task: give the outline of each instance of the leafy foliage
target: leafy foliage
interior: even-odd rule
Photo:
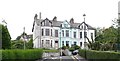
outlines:
[[[0,27],[0,31],[1,33],[0,34],[3,34],[1,35],[0,36],[2,38],[1,43],[2,41],[2,49],[10,49],[11,47],[11,41],[10,43],[11,37],[7,28],[7,26],[0,25],[1,29]]]
[[[2,50],[2,58],[3,60],[8,59],[15,59],[13,60],[18,59],[33,59],[34,60],[42,58],[43,50],[41,49],[29,49],[23,50],[17,49],[13,50],[15,49],[11,50]]]
[[[120,61],[120,58],[119,57],[120,57],[120,52],[110,52],[108,51],[108,52],[105,52],[105,51],[95,51],[95,50],[82,50],[82,49],[79,49],[79,54],[80,56],[85,57],[85,53],[86,53],[87,58],[89,61],[101,61],[102,60],[102,61]],[[85,52],[85,51],[87,51]]]
[[[28,43],[27,41],[27,46],[25,46],[29,49],[32,49],[33,47],[33,40],[32,37]]]
[[[80,48],[80,46],[76,45],[73,46],[68,49],[72,52],[75,50],[81,49]]]
[[[95,50],[100,50],[105,51],[112,50],[116,50],[116,46],[117,38],[118,33],[116,32],[118,32],[117,29],[112,26],[104,30],[103,31],[103,32],[97,36],[96,37],[94,41],[92,38],[92,42],[87,38],[89,43],[88,46],[90,49]]]

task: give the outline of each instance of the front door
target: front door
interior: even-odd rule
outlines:
[[[55,49],[59,48],[58,47],[58,41],[56,39],[55,44]]]

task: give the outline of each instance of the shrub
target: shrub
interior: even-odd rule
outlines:
[[[14,59],[12,60],[19,59],[33,59],[33,60],[37,59],[41,59],[42,58],[43,50],[41,49],[28,49],[24,50],[16,49],[14,50],[2,50],[2,58],[3,60],[10,59]]]
[[[80,49],[80,47],[81,46],[75,45],[70,48],[69,49],[72,53],[75,49],[76,50]]]
[[[90,50],[86,50],[86,58],[91,61],[120,61],[120,53],[118,52],[110,52],[100,51]],[[81,50],[80,48],[79,53],[79,55],[83,57],[85,57],[85,50]]]
[[[67,49],[67,46],[63,46],[62,49],[65,49],[63,50]]]

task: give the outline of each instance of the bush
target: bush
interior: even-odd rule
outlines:
[[[75,49],[76,48],[71,48],[73,47],[69,48],[69,51],[73,52]]]
[[[86,58],[91,61],[120,61],[120,52],[110,52],[100,51],[90,50],[86,50]],[[79,55],[83,57],[85,57],[85,50],[81,50],[80,48],[79,53]]]
[[[63,46],[62,49],[65,49],[63,50],[67,49],[67,46]]]
[[[80,47],[81,46],[75,45],[70,48],[69,49],[72,53],[75,49],[76,50],[80,49]]]
[[[2,58],[3,60],[10,59],[14,59],[12,60],[19,59],[33,59],[33,60],[37,59],[41,59],[42,58],[43,50],[41,49],[28,49],[24,50],[16,49],[14,50],[2,50]]]

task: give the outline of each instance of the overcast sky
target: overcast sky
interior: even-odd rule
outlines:
[[[113,18],[118,18],[118,1],[120,1],[120,0],[0,0],[0,23],[3,19],[6,20],[8,29],[9,29],[10,34],[12,38],[12,39],[16,39],[16,37],[20,35],[23,31],[23,27],[25,26],[26,30],[24,31],[28,34],[32,34],[32,28],[34,19],[34,15],[39,13],[40,11],[42,14],[42,19],[45,19],[47,17],[49,19],[53,19],[54,16],[57,16],[58,21],[62,21],[67,20],[69,21],[73,16],[75,22],[77,22],[81,23],[83,20],[83,15],[85,12],[86,16],[86,23],[94,27],[108,27],[112,25],[112,21],[111,20],[115,19]]]

